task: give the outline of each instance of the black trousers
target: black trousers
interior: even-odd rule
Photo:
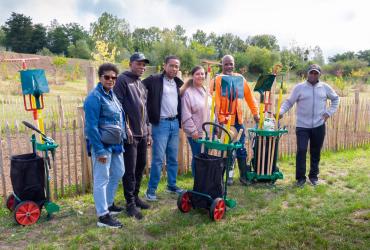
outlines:
[[[124,192],[124,196],[128,205],[135,202],[135,198],[139,193],[143,172],[145,168],[147,160],[147,136],[144,137],[134,137],[132,144],[125,144],[124,147],[125,151],[124,154],[125,172],[122,178]]]
[[[309,179],[316,180],[318,179],[320,158],[321,150],[324,140],[325,136],[325,124],[315,128],[305,128],[297,127],[296,130],[297,143],[296,166],[296,180],[301,180],[306,179],[306,157],[308,146],[308,142],[310,142],[310,166]]]

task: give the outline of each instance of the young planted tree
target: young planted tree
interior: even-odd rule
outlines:
[[[60,73],[65,65],[66,65],[68,61],[67,62],[67,58],[58,56],[53,58],[52,63],[54,65],[55,79],[55,84],[58,84],[57,77],[58,77],[58,73]]]

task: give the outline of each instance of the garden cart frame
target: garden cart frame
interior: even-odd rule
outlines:
[[[204,145],[204,151],[202,154],[195,156],[196,162],[195,166],[194,185],[193,190],[186,190],[179,195],[177,203],[179,210],[184,213],[188,212],[193,208],[201,208],[208,209],[210,217],[213,221],[218,221],[222,219],[226,211],[226,206],[233,209],[236,205],[236,201],[228,198],[227,191],[228,172],[233,162],[233,152],[243,146],[238,142],[233,142],[229,131],[220,125],[212,122],[205,122],[202,126],[203,130],[205,133],[205,138],[197,140],[197,143],[200,143]],[[206,126],[210,126],[219,128],[226,134],[228,143],[225,143],[221,140],[213,139],[213,136],[209,136]],[[221,154],[218,156],[210,155],[209,151],[215,151]],[[226,152],[226,158],[223,157]]]
[[[51,168],[49,153],[50,152],[54,161],[55,157],[55,150],[58,146],[52,138],[48,137],[33,125],[23,120],[23,124],[27,127],[38,133],[43,138],[43,143],[37,142],[35,134],[31,135],[31,140],[33,151],[33,153],[24,155],[12,156],[12,173],[11,175],[14,192],[7,198],[7,208],[14,212],[14,217],[16,222],[21,225],[31,225],[36,223],[40,217],[42,207],[45,207],[47,214],[47,218],[50,219],[52,214],[59,211],[59,206],[50,200],[50,194],[49,171]],[[37,157],[42,162],[43,168],[41,168],[43,172],[38,172],[42,176],[41,180],[45,183],[41,183],[38,189],[33,187],[38,183],[33,183],[34,185],[30,186],[26,180],[25,183],[19,183],[18,179],[27,180],[27,176],[20,173],[22,170],[13,168],[20,168],[25,169],[30,166],[25,165],[27,161],[18,160],[21,159],[31,160]],[[26,190],[32,188],[37,192],[42,192],[42,195],[37,197],[45,197],[45,199],[37,200],[39,199],[34,200],[29,198],[35,196],[30,196],[26,193],[25,195]],[[41,151],[43,155],[43,159],[37,156],[36,151]],[[20,193],[16,193],[16,189],[21,190]],[[25,199],[20,198],[22,197],[26,197]],[[37,190],[42,188],[42,190]]]
[[[265,92],[269,91],[269,97],[271,94],[271,88],[276,78],[277,71],[275,66],[274,73],[260,76],[254,89],[254,91],[259,92],[261,97],[260,100],[260,121],[257,127],[248,129],[249,138],[253,149],[253,157],[250,163],[251,167],[251,171],[247,172],[247,179],[252,182],[255,181],[269,181],[274,184],[277,179],[283,179],[283,175],[279,170],[277,166],[278,150],[279,141],[282,135],[289,132],[285,129],[279,129],[277,121],[274,129],[268,128],[265,126],[265,115],[267,110],[265,106],[265,102],[264,98]],[[281,105],[281,95],[280,93],[278,104],[278,113]],[[267,105],[271,105],[270,100]]]

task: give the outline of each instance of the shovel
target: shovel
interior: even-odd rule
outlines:
[[[260,95],[260,106],[259,110],[260,114],[260,120],[258,128],[261,129],[264,122],[264,112],[265,108],[264,99],[264,94],[266,91],[270,91],[276,77],[276,75],[274,74],[269,74],[265,75],[261,75],[258,79],[256,84],[254,88],[254,91],[258,92]]]

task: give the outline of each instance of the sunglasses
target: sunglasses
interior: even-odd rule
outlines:
[[[111,80],[115,81],[117,78],[116,76],[115,76],[103,75],[104,80],[108,80],[106,81]]]

